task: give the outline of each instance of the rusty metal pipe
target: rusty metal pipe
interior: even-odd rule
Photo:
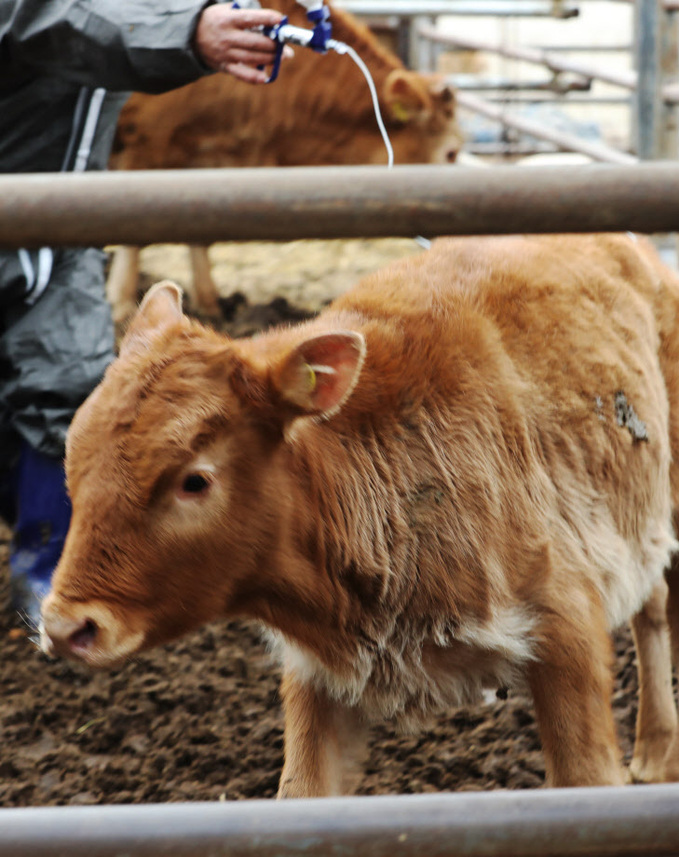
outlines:
[[[526,168],[510,166],[479,170],[441,166],[359,167],[276,168],[67,174],[0,175],[0,247],[139,245],[161,242],[208,244],[218,241],[365,237],[532,232],[578,232],[631,230],[650,233],[679,230],[679,165],[673,161],[624,166],[604,165]]]
[[[293,857],[494,857],[657,857],[679,853],[679,784],[659,786],[507,792],[305,800],[283,802],[267,801],[120,806],[10,809],[0,810],[0,853],[20,857],[156,857]]]

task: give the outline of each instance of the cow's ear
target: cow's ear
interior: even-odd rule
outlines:
[[[329,417],[338,410],[351,393],[357,382],[365,356],[366,348],[364,337],[360,333],[349,331],[336,331],[311,337],[298,344],[290,351],[272,374],[273,382],[283,400],[291,404],[297,413]]]
[[[425,84],[418,76],[407,70],[395,69],[388,76],[383,87],[383,99],[393,120],[400,122],[406,122],[410,121],[423,112],[430,109],[432,104],[431,97]]]
[[[182,292],[179,286],[169,280],[165,280],[152,286],[143,299],[120,345],[120,354],[123,355],[142,351],[147,348],[154,338],[169,327],[178,323],[183,319],[182,302]]]

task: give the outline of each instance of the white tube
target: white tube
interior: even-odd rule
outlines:
[[[315,11],[322,9],[324,4],[322,0],[298,0],[296,1],[306,9],[307,13]]]
[[[282,24],[277,31],[277,38],[287,44],[295,45],[303,47],[307,47],[312,39],[314,34],[313,30],[294,26],[289,24]]]

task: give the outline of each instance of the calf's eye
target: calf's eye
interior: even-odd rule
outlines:
[[[204,493],[208,488],[210,484],[209,480],[203,475],[199,473],[193,473],[186,476],[182,484],[182,491],[187,494],[193,494],[195,495]]]

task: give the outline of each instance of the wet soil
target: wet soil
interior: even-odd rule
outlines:
[[[176,643],[140,656],[112,673],[91,674],[59,661],[50,661],[36,650],[29,631],[7,604],[7,531],[0,533],[0,637],[4,653],[0,661],[0,807],[270,798],[275,795],[282,762],[282,725],[276,665],[272,663],[256,626],[241,622],[214,624]],[[510,691],[507,699],[495,699],[482,706],[450,712],[417,735],[401,736],[386,726],[374,730],[370,754],[358,792],[362,794],[398,794],[456,790],[535,789],[544,784],[544,765],[531,701],[525,693]],[[280,321],[290,321],[314,311],[361,275],[391,258],[420,250],[410,242],[315,242],[315,247],[301,245],[293,252],[289,245],[233,248],[212,249],[226,316],[219,326],[234,336]],[[628,762],[633,740],[637,679],[629,631],[617,634],[614,703],[622,750]],[[154,262],[151,247],[143,275],[144,283],[168,275],[182,282],[186,275],[179,260],[161,248]]]

